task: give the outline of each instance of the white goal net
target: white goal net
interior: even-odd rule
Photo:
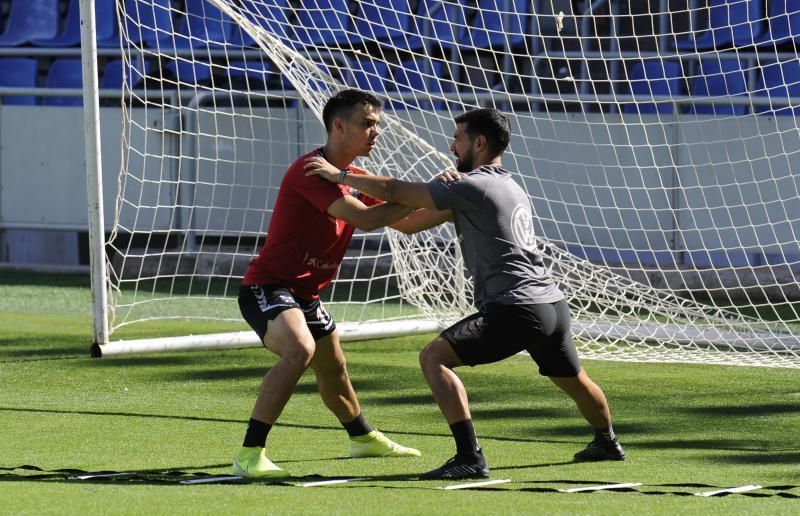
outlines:
[[[261,246],[282,174],[294,159],[324,142],[320,111],[330,94],[348,86],[369,90],[385,101],[383,131],[374,155],[360,164],[377,174],[426,181],[451,164],[449,148],[454,116],[468,109],[489,106],[503,109],[511,117],[513,137],[503,162],[531,196],[540,251],[570,300],[579,352],[586,358],[800,367],[800,177],[796,169],[800,151],[800,64],[794,42],[800,42],[800,6],[784,1],[729,0],[691,3],[659,0],[641,2],[546,0],[128,0],[117,3],[125,74],[123,157],[114,233],[107,247],[111,331],[142,321],[195,318],[230,322],[233,330],[244,330],[234,298],[245,267]],[[323,298],[343,328],[371,328],[381,322],[396,331],[430,331],[471,312],[471,282],[463,273],[454,229],[448,225],[410,237],[389,230],[355,236],[340,274]]]

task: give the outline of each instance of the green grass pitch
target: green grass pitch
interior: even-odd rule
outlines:
[[[228,474],[231,458],[239,446],[260,379],[275,358],[261,349],[195,352],[91,359],[88,353],[91,330],[89,281],[82,277],[1,273],[0,278],[0,514],[628,514],[800,514],[800,374],[797,370],[691,365],[640,364],[585,361],[584,366],[609,397],[617,430],[630,458],[622,463],[575,464],[570,459],[592,436],[571,402],[521,356],[488,367],[459,369],[470,394],[475,425],[495,479],[511,481],[472,489],[442,490],[449,483],[415,481],[416,474],[438,466],[453,454],[452,440],[418,369],[417,354],[429,335],[346,344],[350,372],[367,419],[392,438],[422,450],[423,457],[403,459],[346,459],[346,434],[319,401],[311,373],[305,375],[269,440],[269,457],[297,477],[283,484],[181,484],[186,480]],[[121,337],[132,338],[176,332],[199,332],[195,321],[184,327],[129,327]],[[617,491],[564,493],[560,489],[629,482],[642,484]],[[745,485],[761,485],[761,490],[702,498],[692,494]],[[301,488],[298,483],[360,477],[360,481]],[[130,475],[86,480],[70,480],[85,473],[130,473]],[[225,330],[210,324],[202,330]]]

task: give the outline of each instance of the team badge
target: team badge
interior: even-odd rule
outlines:
[[[511,218],[511,228],[514,241],[518,246],[529,250],[535,248],[535,237],[533,227],[532,215],[529,207],[519,203],[513,210]]]

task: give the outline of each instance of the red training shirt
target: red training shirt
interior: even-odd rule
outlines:
[[[282,180],[273,212],[269,224],[266,240],[258,256],[250,263],[243,280],[242,285],[273,284],[288,288],[302,299],[309,300],[317,298],[320,291],[334,279],[355,229],[353,225],[329,215],[326,210],[333,202],[345,195],[357,194],[357,198],[369,207],[381,202],[356,191],[347,186],[335,184],[316,176],[306,176],[304,167],[307,158],[319,154],[320,150],[316,150],[301,157],[291,164]],[[347,167],[351,173],[364,175],[365,171],[351,165]]]

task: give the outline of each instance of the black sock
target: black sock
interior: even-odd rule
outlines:
[[[615,433],[611,425],[605,428],[595,429],[595,440],[602,441],[600,440],[608,441],[612,441],[616,439]]]
[[[359,414],[353,421],[346,423],[341,423],[347,432],[350,437],[356,437],[365,435],[372,431],[373,429],[365,419],[364,420],[363,414]]]
[[[456,454],[463,457],[479,457],[478,445],[472,419],[463,421],[452,424],[450,428],[456,443]]]
[[[265,447],[267,436],[272,426],[271,424],[266,423],[253,419],[249,419],[248,426],[243,444],[244,447]]]

